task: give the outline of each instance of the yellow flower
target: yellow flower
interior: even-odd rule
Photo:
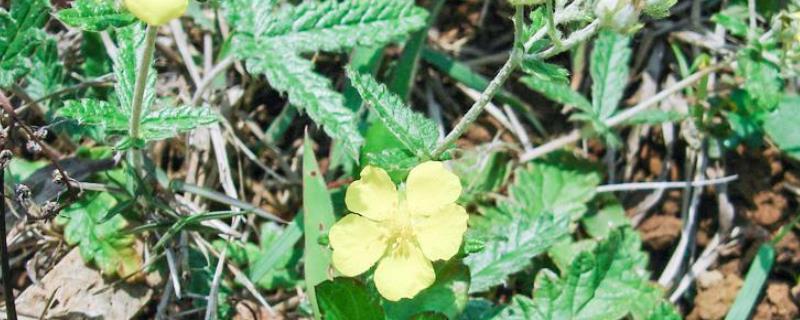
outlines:
[[[347,190],[345,201],[348,209],[356,213],[345,216],[330,229],[329,238],[333,251],[332,264],[341,274],[352,277],[363,273],[377,263],[374,279],[378,292],[388,300],[396,301],[402,298],[411,298],[434,282],[435,276],[431,261],[449,259],[457,253],[467,226],[468,216],[464,208],[455,203],[461,192],[461,185],[458,177],[446,169],[441,162],[428,161],[411,169],[403,191],[399,192],[384,169],[368,166],[361,171],[361,179],[353,182]]]
[[[160,26],[165,24],[170,21],[183,15],[187,8],[188,4],[188,0],[124,0],[125,5],[130,12],[138,18],[153,26]]]

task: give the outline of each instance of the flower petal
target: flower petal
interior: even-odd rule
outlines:
[[[133,15],[151,25],[156,26],[163,25],[170,21],[183,15],[187,8],[188,4],[188,0],[125,0],[124,2],[126,7]]]
[[[356,276],[366,271],[379,260],[386,250],[387,244],[386,230],[377,223],[361,216],[354,214],[349,214],[333,225],[329,233],[329,240],[330,244],[333,249],[332,260],[333,266],[341,273],[346,276]]]
[[[461,193],[462,189],[459,178],[454,174],[445,168],[442,162],[432,161],[428,161],[417,166],[410,171],[407,181],[406,191],[408,204],[413,214],[429,214],[435,212],[443,206],[453,203],[457,200]]]
[[[457,253],[463,239],[463,235],[467,228],[467,224],[468,216],[464,208],[456,204],[451,204],[443,207],[437,212],[428,216],[419,216],[415,218],[414,229],[417,239],[422,251],[427,258],[431,260],[447,260]]]
[[[394,211],[397,204],[398,197],[396,187],[387,173],[383,169],[370,166],[366,166],[361,173],[361,179],[351,183],[347,190],[345,200],[348,209],[371,219],[379,221],[384,220],[390,216]]]
[[[403,240],[398,248],[391,249],[392,251],[380,261],[374,275],[374,281],[377,289],[382,296],[388,300],[393,301],[397,301],[403,298],[411,298],[424,289],[430,286],[435,280],[435,274],[431,262],[427,260],[419,248],[410,242]]]

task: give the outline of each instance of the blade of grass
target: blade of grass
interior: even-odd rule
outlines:
[[[484,91],[489,84],[489,80],[483,76],[471,70],[467,65],[463,64],[444,54],[427,47],[422,49],[422,59],[429,63],[441,72],[446,74],[455,80],[475,90]],[[539,120],[535,115],[531,106],[525,103],[520,99],[508,91],[502,89],[496,94],[495,99],[500,102],[509,105],[520,113],[532,124],[539,134],[543,135],[547,135],[546,131]]]
[[[764,285],[768,278],[775,259],[775,245],[800,222],[800,214],[798,214],[788,223],[782,226],[774,238],[767,243],[761,245],[754,260],[751,265],[747,273],[744,284],[737,295],[733,305],[724,320],[743,320],[748,319],[753,310],[758,299],[761,295]]]
[[[428,31],[437,18],[445,1],[443,0],[435,0],[432,4],[429,10],[429,14],[426,26],[422,29],[412,34],[406,43],[403,53],[397,63],[389,84],[389,89],[406,101],[418,70],[420,55],[428,37]]]
[[[768,277],[775,259],[775,251],[771,243],[765,243],[759,249],[757,255],[750,267],[747,273],[744,284],[737,295],[736,299],[725,319],[728,320],[747,320],[761,294],[762,289]]]
[[[284,254],[293,248],[303,235],[303,218],[304,214],[301,210],[297,215],[293,221],[288,225],[284,231],[266,251],[252,266],[249,277],[252,282],[256,283],[262,279],[266,274],[272,270]]]
[[[316,297],[315,286],[328,279],[328,271],[331,260],[331,252],[327,247],[320,244],[318,240],[320,236],[326,234],[335,220],[332,202],[324,180],[321,175],[317,161],[314,154],[310,139],[306,133],[304,141],[303,162],[303,197],[304,219],[305,248],[304,253],[304,264],[306,292],[314,312],[314,317],[318,320],[322,319]]]

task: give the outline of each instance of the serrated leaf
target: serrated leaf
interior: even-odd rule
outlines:
[[[568,234],[569,219],[565,217],[558,218],[551,214],[543,213],[537,216],[531,216],[527,213],[500,208],[487,210],[483,216],[471,216],[470,221],[471,230],[467,232],[467,238],[481,238],[484,242],[484,248],[481,252],[471,254],[463,260],[469,266],[471,275],[470,293],[482,292],[505,282],[507,277],[529,266],[532,258],[544,252],[561,237]]]
[[[685,118],[686,116],[682,114],[675,111],[667,111],[656,109],[648,109],[638,113],[624,122],[624,125],[658,124],[662,123],[679,121]]]
[[[759,51],[750,49],[740,51],[737,57],[738,68],[736,74],[744,79],[744,88],[753,99],[757,107],[763,110],[772,111],[780,101],[783,83],[783,81],[780,77],[780,71],[779,67],[763,59]]]
[[[455,258],[436,267],[436,282],[410,299],[402,299],[396,302],[384,300],[383,304],[387,320],[400,320],[412,318],[416,315],[427,312],[435,312],[443,314],[445,319],[455,319],[464,309],[468,300],[468,289],[470,285],[470,273],[466,266],[460,261]]]
[[[87,31],[99,32],[112,28],[124,27],[136,22],[136,18],[131,14],[120,9],[113,0],[77,0],[72,3],[72,8],[60,10],[56,15],[58,19],[67,25]]]
[[[646,270],[647,266],[647,255],[640,249],[641,243],[637,233],[630,229],[623,229],[611,233],[608,239],[601,242],[593,251],[580,253],[561,277],[546,269],[541,271],[537,277],[533,299],[514,299],[520,303],[514,312],[521,309],[528,319],[545,319],[549,320],[568,319],[619,319],[629,315],[634,319],[645,319],[661,302],[661,291],[649,282],[649,274]]]
[[[26,77],[27,86],[25,89],[29,96],[35,100],[39,100],[54,92],[58,91],[62,86],[64,82],[64,64],[59,60],[58,43],[54,38],[48,37],[34,54],[31,60],[32,69],[37,71],[29,73]],[[43,107],[43,112],[50,115],[51,105],[56,105],[58,100],[49,99],[38,103]]]
[[[547,98],[563,105],[570,105],[575,107],[585,113],[593,113],[592,108],[592,104],[584,97],[579,93],[575,91],[567,84],[563,82],[549,80],[538,77],[527,76],[520,78],[520,81],[531,89],[543,95]]]
[[[59,115],[75,120],[82,124],[98,126],[108,133],[123,133],[127,132],[129,124],[129,118],[120,108],[105,101],[94,99],[84,99],[82,100],[70,100],[66,101],[64,106],[57,111]]]
[[[595,42],[591,57],[590,71],[593,83],[592,90],[592,103],[594,114],[601,120],[607,119],[615,113],[622,98],[628,80],[629,72],[628,62],[632,53],[629,46],[630,38],[608,30],[601,32]]]
[[[775,142],[780,149],[792,158],[800,160],[800,122],[800,96],[784,96],[776,110],[774,111],[765,118],[763,127],[770,139]]]
[[[218,121],[219,116],[208,107],[199,107],[183,106],[174,108],[167,107],[150,112],[142,119],[141,123],[142,137],[147,141],[161,140],[173,137],[179,133],[189,131],[205,125],[209,125]]]
[[[123,234],[124,229],[129,225],[128,221],[119,214],[105,222],[98,222],[116,205],[117,201],[110,193],[101,192],[88,195],[65,209],[57,216],[56,223],[64,227],[64,236],[67,244],[79,246],[81,255],[86,262],[96,264],[105,275],[112,276],[118,275],[124,277],[138,272],[142,265],[143,261],[136,249],[134,244],[136,240],[131,234]]]
[[[537,58],[532,59],[525,59],[521,64],[522,70],[531,75],[545,81],[554,81],[566,84],[568,81],[569,71],[561,66],[545,62]]]
[[[50,8],[49,0],[26,0],[24,1],[12,1],[9,12],[0,7],[0,87],[7,87],[26,74],[31,70],[30,55],[39,45],[44,36],[42,28],[48,19]]]
[[[364,101],[384,125],[410,152],[423,159],[429,159],[431,153],[435,147],[439,137],[439,133],[436,124],[431,120],[420,114],[413,111],[398,97],[389,91],[385,85],[379,83],[369,75],[360,74],[348,68],[347,72],[352,84],[358,91]]]
[[[262,23],[256,23],[251,31],[257,42],[266,43],[270,46],[279,46],[294,52],[339,51],[357,46],[374,46],[398,41],[408,34],[421,28],[425,25],[427,14],[425,10],[414,6],[414,1],[400,0],[346,0],[339,1],[305,2],[299,5],[282,10],[266,17]]]
[[[571,221],[580,217],[586,210],[586,203],[594,197],[596,185],[601,181],[598,173],[593,170],[593,166],[563,154],[557,153],[526,168],[518,169],[515,174],[516,180],[509,188],[509,199],[499,203],[497,207],[487,209],[484,215],[471,217],[467,239],[477,238],[484,242],[484,250],[471,254],[463,260],[470,268],[472,282],[469,292],[481,292],[504,282],[507,277],[529,266],[532,258],[545,251],[552,245],[569,233],[569,225]]]
[[[278,91],[287,93],[289,102],[293,105],[306,111],[310,118],[322,127],[328,135],[340,142],[342,146],[346,147],[349,155],[355,159],[358,159],[360,147],[363,143],[363,139],[358,130],[354,112],[344,106],[342,95],[332,90],[330,80],[314,72],[312,63],[290,52],[276,48],[271,48],[247,60],[248,71],[252,73],[264,74],[272,87]]]
[[[379,320],[384,319],[384,312],[378,303],[378,299],[376,295],[371,295],[365,286],[357,280],[352,278],[337,277],[333,280],[328,280],[317,285],[316,289],[322,315],[322,319],[331,320]]]
[[[677,0],[646,0],[644,5],[643,12],[650,17],[659,19],[667,17],[670,15],[670,10],[677,2]]]
[[[365,153],[365,165],[370,165],[384,169],[394,181],[398,183],[404,181],[411,169],[413,169],[420,161],[412,154],[402,149],[396,148],[386,149],[379,152],[371,152]]]

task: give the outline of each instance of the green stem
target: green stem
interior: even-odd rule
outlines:
[[[148,75],[153,59],[158,28],[159,27],[147,25],[146,36],[144,46],[144,52],[139,63],[132,104],[131,109],[131,117],[129,125],[129,133],[130,137],[134,143],[134,147],[131,154],[133,165],[136,171],[141,174],[143,169],[143,157],[142,152],[139,148],[139,142],[141,139],[140,127],[143,110],[143,104],[144,94],[147,84]]]
[[[432,159],[436,159],[467,130],[470,125],[475,122],[486,106],[501,89],[504,84],[519,65],[523,54],[523,45],[520,38],[522,34],[523,18],[524,11],[522,6],[517,6],[513,20],[515,28],[515,34],[514,45],[509,58],[491,81],[479,98],[470,108],[461,120],[444,139],[431,154]]]

